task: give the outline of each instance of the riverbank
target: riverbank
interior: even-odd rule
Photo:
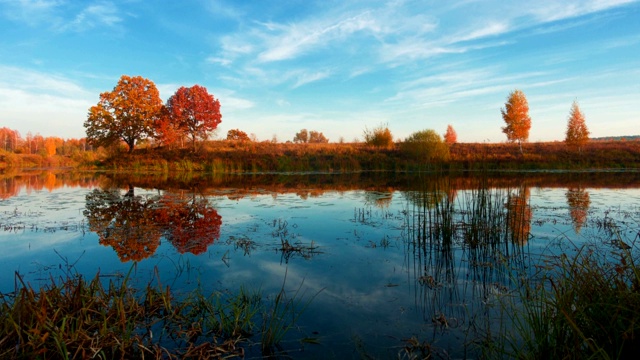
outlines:
[[[48,156],[0,153],[0,169],[16,168],[71,167],[87,169],[145,172],[193,171],[215,173],[260,172],[298,172],[313,171],[317,172],[390,171],[410,171],[434,168],[445,170],[573,170],[596,169],[640,169],[640,141],[592,141],[580,149],[572,148],[561,142],[523,143],[522,153],[517,145],[505,143],[461,143],[451,145],[447,154],[425,162],[425,157],[407,153],[399,144],[392,148],[375,148],[362,143],[324,144],[303,144],[262,142],[210,141],[203,144],[195,153],[187,149],[171,149],[148,147],[140,147],[132,155],[120,150],[88,152],[71,156]],[[428,147],[422,151],[429,152]]]

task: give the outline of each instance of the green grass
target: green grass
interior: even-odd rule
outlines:
[[[640,270],[629,249],[616,250],[611,257],[604,257],[601,253],[587,247],[579,248],[575,256],[559,255],[548,260],[538,281],[525,281],[515,297],[502,299],[505,312],[513,324],[514,333],[505,333],[491,349],[492,357],[499,355],[511,358],[530,359],[622,359],[637,358],[640,347]]]
[[[142,289],[131,287],[129,274],[117,280],[106,281],[98,274],[90,280],[70,272],[64,277],[52,279],[48,285],[35,289],[25,282],[21,276],[16,274],[16,288],[14,292],[0,295],[0,358],[30,359],[34,358],[51,359],[161,359],[243,357],[252,337],[261,337],[263,352],[275,355],[275,349],[293,326],[311,300],[306,301],[303,307],[299,289],[290,297],[282,288],[272,304],[264,301],[260,292],[241,288],[237,294],[231,296],[216,292],[206,295],[199,288],[178,298],[169,288],[161,285],[156,271],[155,280]]]

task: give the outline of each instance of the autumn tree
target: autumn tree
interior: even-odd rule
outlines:
[[[329,141],[324,135],[322,132],[314,131],[310,131],[309,133],[309,137],[308,142],[311,143],[328,143]]]
[[[0,128],[0,147],[6,151],[16,151],[18,147],[18,144],[21,139],[20,135],[19,135],[18,131],[14,130],[4,127]]]
[[[567,127],[565,142],[567,145],[578,148],[579,151],[581,148],[589,139],[589,132],[586,124],[584,115],[581,111],[578,105],[577,101],[574,101],[571,108],[569,117]]]
[[[124,74],[112,91],[101,93],[98,104],[90,108],[88,117],[84,124],[88,141],[93,144],[107,146],[114,144],[121,140],[128,144],[129,152],[132,153],[137,142],[153,135],[154,124],[160,115],[162,104],[157,88],[153,82],[140,76],[131,77]]]
[[[309,134],[306,128],[299,131],[301,132],[296,133],[293,140],[294,143],[307,143],[309,139]]]
[[[222,120],[222,116],[220,110],[220,102],[213,95],[209,94],[205,87],[199,85],[195,85],[189,88],[181,87],[167,100],[166,108],[170,118],[177,128],[178,133],[185,134],[191,138],[193,151],[196,152],[196,139],[206,140],[211,132],[215,130]]]
[[[172,119],[166,106],[163,106],[160,117],[154,124],[154,135],[157,141],[158,141],[164,146],[172,147],[178,143],[182,149],[186,137],[183,131],[180,130],[179,124]]]
[[[515,90],[510,93],[505,104],[505,109],[501,109],[501,113],[506,126],[502,128],[503,133],[505,133],[509,142],[517,142],[522,153],[522,142],[528,141],[529,133],[531,126],[531,119],[528,113],[529,109],[528,103],[525,94],[520,90]]]
[[[44,143],[45,151],[47,156],[52,156],[56,154],[57,143],[56,139],[57,138],[49,137],[45,139]]]
[[[247,134],[247,133],[238,129],[232,129],[227,132],[227,136],[226,138],[227,140],[236,141],[251,141],[251,140]]]
[[[449,124],[444,135],[444,141],[447,145],[451,145],[456,143],[457,141],[457,134],[453,127]]]

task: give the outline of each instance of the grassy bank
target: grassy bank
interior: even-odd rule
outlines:
[[[450,147],[448,159],[429,163],[403,152],[400,147],[388,149],[378,149],[362,144],[286,144],[216,141],[204,144],[199,152],[193,153],[187,150],[141,149],[130,155],[122,153],[113,154],[99,163],[100,167],[116,170],[159,171],[203,171],[212,173],[235,172],[299,172],[312,171],[329,172],[374,171],[378,170],[395,171],[408,171],[434,168],[454,170],[510,170],[555,169],[569,170],[599,168],[640,168],[640,142],[591,142],[579,151],[568,147],[563,143],[534,143],[524,144],[522,154],[514,144],[456,144]]]
[[[308,144],[225,141],[209,141],[201,144],[199,150],[195,153],[187,149],[139,148],[131,155],[122,149],[114,149],[110,151],[86,152],[73,157],[0,153],[0,169],[14,168],[73,167],[144,172],[193,171],[213,173],[254,172],[343,172],[384,170],[389,171],[408,171],[434,168],[454,170],[532,170],[541,169],[558,170],[640,168],[640,141],[601,141],[588,143],[580,150],[572,148],[561,142],[525,143],[521,153],[517,145],[504,143],[461,143],[450,146],[448,154],[440,160],[427,162],[418,155],[404,151],[401,143],[392,148],[375,148],[362,143],[324,144]]]

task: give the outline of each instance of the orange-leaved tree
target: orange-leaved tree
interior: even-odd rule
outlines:
[[[195,85],[189,88],[181,87],[168,100],[166,106],[170,118],[177,127],[178,131],[191,138],[194,153],[196,149],[196,141],[198,138],[204,140],[208,138],[210,132],[216,129],[223,119],[220,110],[220,102],[209,93],[205,87],[199,85]]]
[[[301,131],[295,134],[293,141],[295,143],[307,143],[309,139],[309,134],[307,130],[308,129],[301,129]]]
[[[509,142],[516,142],[519,144],[520,152],[522,152],[522,142],[528,141],[529,133],[531,126],[531,119],[528,113],[529,109],[528,103],[525,94],[520,90],[515,90],[510,93],[505,104],[505,109],[501,109],[501,113],[506,126],[502,128],[503,133],[505,133]]]
[[[122,140],[129,146],[129,153],[133,152],[136,142],[153,135],[154,124],[159,117],[162,107],[162,102],[155,84],[151,81],[140,76],[131,77],[124,74],[112,91],[101,93],[98,104],[90,108],[88,117],[84,124],[86,129],[87,139],[91,144],[108,146]]]
[[[227,132],[227,140],[236,141],[251,141],[251,140],[247,134],[247,133],[238,129],[232,129]]]
[[[584,115],[581,111],[578,105],[577,101],[574,101],[571,108],[569,119],[568,119],[565,143],[570,146],[577,147],[580,152],[582,146],[589,140],[589,132],[586,124]]]
[[[328,143],[329,141],[322,132],[319,132],[313,130],[309,132],[309,137],[308,142],[311,143]]]
[[[449,124],[444,135],[444,142],[449,145],[455,144],[457,141],[457,134],[453,127]]]

